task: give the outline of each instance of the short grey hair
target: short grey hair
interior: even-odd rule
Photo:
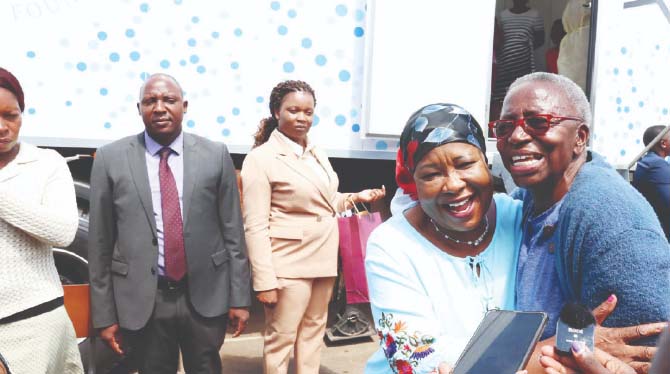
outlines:
[[[564,76],[556,74],[544,72],[535,72],[521,77],[515,80],[510,86],[503,102],[504,107],[508,98],[513,91],[520,86],[526,83],[539,82],[546,82],[552,84],[562,91],[578,112],[577,115],[583,119],[585,124],[590,127],[593,119],[591,107],[589,102],[583,90],[575,82]]]

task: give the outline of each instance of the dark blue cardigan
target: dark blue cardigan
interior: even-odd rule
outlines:
[[[588,160],[579,171],[562,204],[558,223],[552,238],[556,249],[556,264],[562,290],[567,299],[577,301],[593,309],[612,294],[616,294],[618,301],[616,308],[603,325],[608,326],[627,326],[666,320],[670,315],[670,248],[653,210],[646,200],[599,155],[589,151]],[[514,194],[524,200],[524,219],[529,216],[532,205],[530,192],[522,189]]]

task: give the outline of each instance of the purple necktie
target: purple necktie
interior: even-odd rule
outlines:
[[[171,279],[177,281],[181,280],[186,272],[186,265],[183,234],[183,226],[177,186],[173,175],[167,161],[172,149],[168,147],[163,147],[160,151],[159,175],[160,185],[163,227],[163,244],[166,276]]]

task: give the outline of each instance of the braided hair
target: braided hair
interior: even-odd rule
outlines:
[[[309,84],[303,81],[295,80],[286,80],[276,85],[272,90],[270,95],[269,106],[271,116],[261,120],[257,131],[254,135],[254,148],[259,146],[265,143],[274,129],[278,127],[278,118],[276,118],[275,113],[278,112],[286,95],[293,92],[303,92],[311,94],[316,106],[316,99],[314,91]]]

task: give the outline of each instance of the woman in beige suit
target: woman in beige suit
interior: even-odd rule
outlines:
[[[336,213],[349,209],[354,202],[372,202],[385,196],[385,188],[365,190],[358,193],[344,194],[338,192],[338,179],[325,154],[309,142],[307,135],[312,123],[316,99],[312,88],[303,81],[286,81],[278,84],[272,91],[269,105],[272,116],[262,120],[255,138],[255,147],[246,157],[241,172],[244,197],[243,208],[246,239],[252,268],[253,286],[259,301],[264,304],[266,324],[264,334],[264,373],[286,373],[292,347],[298,374],[319,373],[320,353],[327,318],[327,310],[337,272],[338,227]]]

